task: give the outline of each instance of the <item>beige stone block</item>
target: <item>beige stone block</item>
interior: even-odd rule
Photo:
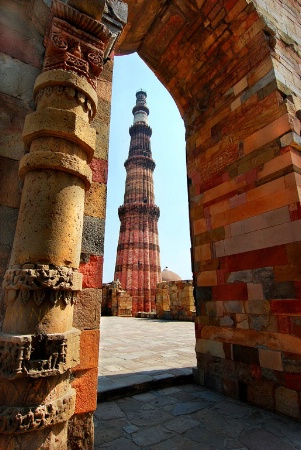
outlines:
[[[41,261],[45,264],[53,264],[60,266],[78,267],[79,263],[81,247],[85,188],[83,181],[71,174],[56,170],[37,170],[28,172],[25,179],[20,209],[24,212],[19,218],[15,235],[15,241],[12,256],[12,264],[24,264],[30,261]]]
[[[281,386],[276,389],[275,394],[275,403],[276,411],[280,413],[291,417],[300,418],[299,405],[298,393],[295,391]]]
[[[216,326],[208,326],[202,329],[202,338],[206,340],[217,340],[229,343],[248,346],[251,347],[265,347],[274,350],[285,352],[301,354],[300,338],[291,335],[273,332],[265,331],[230,329],[222,329]]]
[[[241,106],[241,98],[237,98],[234,102],[231,103],[231,111],[233,111],[237,109],[237,108]]]
[[[206,219],[198,219],[200,220],[196,220],[193,225],[194,231],[194,235],[196,235],[207,231],[207,226]]]
[[[26,116],[23,132],[23,139],[27,147],[29,148],[32,141],[37,138],[42,137],[54,136],[64,138],[73,142],[74,142],[82,147],[86,151],[89,163],[93,155],[95,149],[96,135],[96,131],[88,123],[71,111],[60,110],[52,108],[47,108],[41,111],[37,111]]]
[[[292,130],[292,125],[289,120],[289,114],[284,114],[284,115],[262,128],[244,140],[244,151],[245,155],[246,155],[268,143],[282,135],[286,132]]]
[[[19,175],[22,179],[29,171],[41,169],[48,169],[59,170],[74,175],[83,180],[83,181],[88,189],[90,187],[92,179],[92,172],[87,163],[80,158],[74,155],[71,155],[60,152],[54,152],[37,151],[24,155],[20,163]]]
[[[262,349],[259,349],[259,357],[260,365],[261,367],[271,369],[271,370],[282,371],[283,369],[281,352],[274,351]]]
[[[247,77],[243,77],[237,84],[233,86],[233,92],[235,96],[239,94],[241,92],[246,88],[248,87],[248,82]]]
[[[266,196],[275,194],[277,191],[281,191],[285,189],[285,182],[284,177],[280,177],[268,183],[263,184],[263,185],[256,188],[252,189],[247,192],[247,201],[250,202]]]
[[[195,261],[203,261],[210,260],[212,257],[211,247],[210,243],[195,247]]]
[[[230,224],[231,234],[232,237],[243,234],[258,230],[275,226],[284,223],[290,222],[290,216],[289,211],[287,206],[274,210],[266,212],[244,220]]]
[[[92,183],[91,187],[86,194],[85,205],[85,212],[84,210],[85,215],[104,219],[106,211],[106,185],[102,183]]]
[[[291,187],[284,189],[278,191],[273,193],[273,200],[271,203],[271,198],[272,192],[264,196],[260,196],[252,201],[247,201],[247,203],[242,204],[232,209],[224,210],[221,212],[214,215],[211,213],[211,220],[212,228],[217,228],[249,218],[261,214],[277,209],[295,202],[299,201],[300,197],[296,186],[291,186]]]
[[[259,180],[268,176],[292,164],[292,159],[291,152],[288,152],[284,154],[276,157],[270,161],[266,162],[264,165],[263,170],[261,170],[258,174],[258,176]]]
[[[223,256],[251,251],[285,244],[301,240],[301,220],[291,222],[268,228],[237,236],[214,243],[215,252],[217,258]]]
[[[209,354],[216,357],[225,358],[225,354],[224,350],[223,343],[221,342],[210,340],[201,339],[197,339],[196,342],[196,352],[198,353]]]
[[[199,274],[197,278],[197,285],[200,286],[216,286],[217,284],[217,275],[216,271],[204,271]]]
[[[77,328],[82,330],[87,329],[94,329],[99,327],[102,296],[102,289],[95,289],[87,288],[89,289],[84,289],[77,294],[77,300],[74,307],[73,326]]]
[[[249,300],[263,300],[264,298],[263,290],[262,285],[261,283],[247,283],[248,297]]]
[[[49,70],[41,73],[37,78],[35,82],[34,89],[35,95],[40,89],[47,88],[54,86],[66,86],[74,88],[75,90],[83,93],[85,97],[88,97],[92,105],[92,109],[95,115],[96,110],[98,103],[98,98],[96,92],[84,77],[81,77],[72,71],[68,71],[56,69],[57,70]]]

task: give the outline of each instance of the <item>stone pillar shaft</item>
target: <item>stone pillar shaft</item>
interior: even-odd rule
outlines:
[[[105,7],[105,1],[79,2],[70,0],[68,4],[55,0],[52,4],[50,26],[44,41],[46,49],[43,71],[37,78],[34,88],[34,97],[38,109],[26,117],[23,132],[23,138],[27,152],[20,162],[19,175],[24,181],[21,203],[10,264],[4,278],[5,302],[6,311],[0,336],[1,359],[0,374],[0,395],[2,408],[0,412],[0,448],[4,450],[21,446],[27,450],[47,449],[56,450],[67,450],[67,422],[75,412],[76,400],[76,391],[71,387],[70,370],[79,364],[80,331],[72,327],[74,299],[82,287],[82,274],[78,272],[80,259],[85,193],[89,189],[92,177],[89,164],[95,149],[96,131],[90,124],[96,112],[97,106],[96,81],[102,70],[107,47],[112,45],[113,32],[100,21]],[[69,5],[86,6],[81,12]],[[92,18],[96,10],[98,19]]]

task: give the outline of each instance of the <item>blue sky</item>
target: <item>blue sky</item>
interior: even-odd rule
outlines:
[[[149,123],[153,131],[151,139],[153,160],[157,163],[154,173],[155,200],[160,209],[160,216],[158,224],[161,261],[162,270],[166,267],[180,275],[182,279],[191,279],[190,246],[188,211],[188,203],[186,175],[185,138],[184,126],[176,105],[168,92],[137,54],[127,56],[115,57],[114,68],[111,123],[110,129],[109,169],[104,261],[104,275],[103,279],[104,283],[113,281],[120,224],[118,216],[118,207],[123,204],[126,172],[124,167],[124,163],[128,155],[130,141],[129,128],[133,121],[132,109],[136,101],[135,92],[141,88],[147,91],[147,103],[150,110]]]

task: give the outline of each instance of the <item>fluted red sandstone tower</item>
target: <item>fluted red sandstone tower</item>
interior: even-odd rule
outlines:
[[[133,301],[133,316],[139,311],[150,311],[155,309],[155,293],[157,283],[161,281],[160,257],[157,222],[161,211],[155,204],[153,174],[155,163],[152,158],[150,138],[152,134],[148,121],[149,110],[146,103],[147,93],[140,89],[136,94],[136,105],[133,109],[134,121],[129,131],[131,138],[128,158],[124,164],[127,172],[124,199],[124,203],[118,210],[121,223],[115,270],[115,280],[119,279],[123,288],[131,294]]]

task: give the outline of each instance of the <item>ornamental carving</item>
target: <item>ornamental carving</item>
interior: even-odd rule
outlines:
[[[33,378],[59,375],[63,373],[78,362],[79,340],[79,331],[62,334],[33,335],[15,336],[0,334],[0,358],[1,362],[0,371],[0,376],[5,378],[12,379],[22,377],[29,377]]]
[[[124,164],[124,165],[126,169],[132,166],[133,167],[137,167],[135,166],[141,167],[146,169],[150,169],[153,172],[156,166],[155,162],[152,159],[145,156],[130,156],[132,157],[128,158]]]
[[[63,95],[69,99],[75,99],[76,103],[82,107],[85,113],[87,113],[90,121],[95,115],[96,109],[90,98],[85,95],[81,90],[77,90],[70,86],[55,85],[51,86],[51,85],[44,88],[39,89],[34,97],[35,104],[38,104],[40,100],[44,97],[48,97],[53,94],[54,95],[61,96]]]
[[[65,304],[73,303],[74,299],[74,291],[81,290],[81,285],[82,275],[72,268],[44,265],[38,267],[28,264],[19,268],[7,270],[4,277],[3,286],[5,290],[15,290],[15,300],[18,296],[23,304],[28,303],[31,299],[39,306],[44,300],[48,300],[53,304],[62,299]]]
[[[146,124],[141,122],[142,123],[136,123],[129,128],[129,133],[131,137],[135,136],[136,134],[140,134],[145,135],[151,137],[152,133],[152,130],[150,126]]]
[[[47,404],[37,405],[30,407],[20,407],[16,406],[8,407],[4,406],[0,407],[0,433],[8,434],[15,433],[22,433],[38,429],[42,429],[66,421],[73,415],[75,407],[75,396],[73,392],[72,393],[64,396]]]
[[[94,20],[70,7],[68,5],[62,6],[60,2],[55,2],[56,6],[53,10],[54,14],[61,17],[53,16],[48,36],[45,40],[46,50],[44,64],[44,71],[56,69],[69,70],[76,72],[79,76],[84,76],[95,90],[97,79],[102,71],[104,62],[104,55],[105,49],[112,35],[108,28],[99,22]],[[91,32],[89,34],[81,29],[85,21]],[[68,22],[64,21],[65,17]],[[73,27],[71,23],[75,23]]]
[[[153,218],[158,219],[160,215],[160,209],[156,205],[152,205],[143,203],[135,203],[133,204],[127,204],[119,207],[118,209],[118,213],[120,220],[126,215],[129,214],[135,213],[147,215]]]

